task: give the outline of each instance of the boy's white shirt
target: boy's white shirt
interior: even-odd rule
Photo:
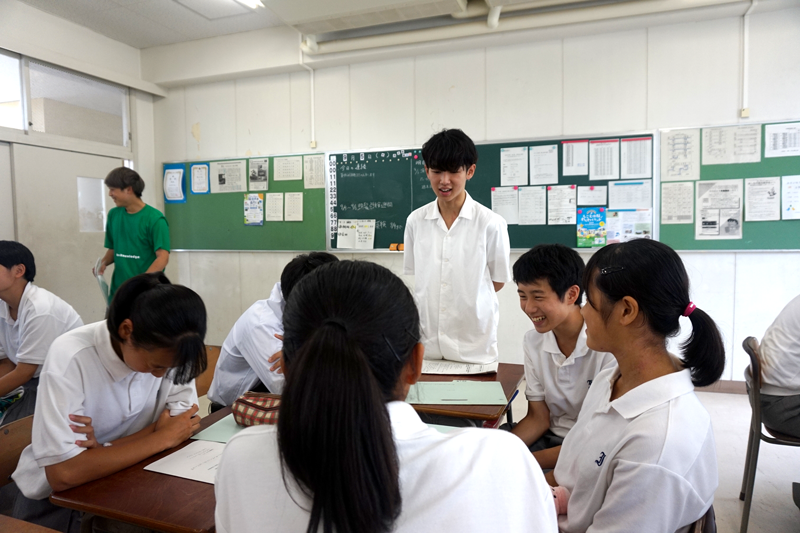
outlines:
[[[800,394],[800,296],[797,296],[783,309],[766,332],[760,346],[762,382],[761,392],[768,395],[781,396],[791,396]]]

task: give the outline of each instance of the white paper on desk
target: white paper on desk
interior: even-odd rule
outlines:
[[[703,128],[702,133],[703,138],[702,151],[702,165],[761,162],[761,125],[744,125],[735,126],[711,128]]]
[[[325,179],[324,154],[315,154],[313,155],[307,155],[303,156],[304,172],[304,187],[307,189],[325,188]]]
[[[531,186],[529,187],[522,187],[518,189],[519,197],[519,225],[546,225],[547,221],[546,200],[547,189],[546,186]]]
[[[337,238],[337,249],[352,249],[356,248],[357,228],[357,220],[353,219],[338,219]]]
[[[742,219],[742,200],[743,184],[741,178],[715,181],[700,181],[696,183],[695,222],[695,240],[718,240],[741,239],[742,235],[741,223]]]
[[[213,484],[225,445],[224,443],[197,440],[175,452],[145,467],[145,470],[206,483]]]
[[[700,180],[700,129],[686,129],[666,132],[661,135],[661,181],[669,181]]]
[[[782,176],[782,220],[793,220],[800,219],[800,176]]]
[[[615,180],[619,179],[619,139],[606,139],[604,140],[596,140],[590,141],[589,147],[590,151],[589,172],[589,180]]]
[[[620,152],[620,170],[622,179],[639,179],[652,178],[652,139],[648,137],[644,138],[631,138],[621,139]]]
[[[694,182],[672,182],[662,184],[661,199],[661,224],[693,224],[694,215]]]
[[[260,159],[249,159],[249,166],[250,170],[249,179],[249,191],[264,191],[268,190],[269,164],[269,158],[262,158]]]
[[[374,242],[376,223],[375,219],[361,219],[356,221],[356,238],[355,249],[374,249]]]
[[[265,201],[265,221],[283,221],[283,208],[284,202],[283,193],[267,193]]]
[[[294,180],[299,180],[303,178],[303,167],[302,156],[292,156],[288,157],[273,157],[274,173],[273,179],[277,181]]]
[[[502,187],[518,185],[517,186],[527,185],[528,181],[528,147],[509,147],[509,148],[500,148],[501,182]]]
[[[745,180],[745,221],[775,221],[780,220],[781,215],[780,196],[780,177],[766,177],[764,178],[751,178]]]
[[[491,198],[492,210],[504,218],[507,224],[519,224],[518,187],[514,186],[512,187],[491,187]]]
[[[440,360],[423,360],[422,373],[425,374],[465,375],[474,375],[490,373],[497,373],[499,363],[497,362],[486,364],[474,364]]]
[[[800,155],[800,122],[768,125],[765,126],[765,150],[764,154],[765,158],[796,156]]]
[[[564,176],[581,175],[588,175],[588,149],[589,143],[585,140],[580,141],[562,141],[562,172]]]
[[[223,161],[210,163],[211,180],[211,193],[240,192],[247,192],[246,173],[246,160],[238,160],[236,161]]]
[[[552,186],[548,187],[548,225],[577,225],[577,219],[576,190],[575,185],[564,185],[562,186]]]
[[[578,186],[577,201],[577,206],[605,206],[607,202],[607,186]]]
[[[176,201],[184,200],[183,185],[183,169],[166,169],[164,176],[164,181],[163,185],[165,197],[167,200]]]
[[[529,151],[530,181],[530,185],[549,185],[558,183],[558,145],[530,146]]]
[[[632,181],[610,182],[608,185],[609,189],[608,194],[608,205],[609,209],[644,209],[652,207],[652,180],[642,180],[640,181]]]
[[[303,221],[303,197],[304,193],[300,192],[287,192],[285,195],[285,221]]]

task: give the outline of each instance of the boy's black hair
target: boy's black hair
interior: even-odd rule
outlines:
[[[291,261],[286,266],[282,272],[280,280],[281,282],[281,290],[284,301],[288,301],[288,298],[294,287],[303,277],[318,267],[326,263],[339,261],[337,257],[327,252],[310,252],[312,253],[298,255]]]
[[[9,269],[16,265],[21,264],[25,266],[24,278],[29,282],[33,282],[36,274],[36,268],[34,258],[32,254],[28,248],[20,243],[15,241],[10,241],[0,240],[0,264],[6,268]]]
[[[140,198],[145,187],[145,183],[135,170],[124,167],[120,167],[111,171],[106,177],[104,181],[105,185],[110,188],[123,189],[131,187],[135,195]]]
[[[463,168],[468,169],[478,161],[478,154],[474,143],[461,129],[444,129],[431,137],[422,147],[422,157],[427,168],[455,173]]]
[[[584,291],[583,276],[585,265],[579,254],[574,250],[561,244],[540,244],[523,254],[515,263],[513,267],[514,283],[532,283],[543,279],[547,281],[552,289],[562,301],[568,289],[576,284],[580,290],[575,305],[581,306]]]

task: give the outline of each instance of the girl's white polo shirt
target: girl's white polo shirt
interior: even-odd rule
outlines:
[[[100,443],[106,443],[137,432],[155,421],[164,409],[168,408],[173,416],[188,410],[197,400],[194,382],[184,385],[175,385],[168,377],[158,378],[148,373],[141,373],[131,370],[113,350],[105,320],[81,327],[61,336],[52,344],[40,376],[32,434],[32,444],[24,449],[16,470],[12,476],[23,494],[30,499],[46,499],[51,491],[45,475],[45,467],[67,461],[86,450],[74,443],[84,436],[73,432],[70,427],[69,414],[91,417],[96,439]]]

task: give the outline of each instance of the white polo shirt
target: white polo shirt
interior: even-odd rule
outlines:
[[[489,363],[497,360],[497,328],[499,320],[499,304],[492,282],[507,283],[511,281],[510,262],[510,246],[506,223],[503,218],[475,201],[468,195],[457,218],[448,230],[435,201],[412,212],[407,219],[404,240],[404,274],[415,276],[415,294],[419,309],[426,358],[478,363]]]
[[[46,499],[52,490],[47,481],[44,467],[65,462],[86,450],[75,444],[75,440],[83,440],[83,435],[73,433],[68,416],[72,414],[91,417],[96,439],[100,444],[133,434],[156,421],[166,407],[174,416],[188,410],[198,399],[193,381],[185,385],[175,385],[168,377],[158,378],[148,373],[141,373],[131,370],[113,350],[105,320],[75,329],[59,337],[52,345],[41,373],[32,432],[32,443],[23,450],[16,470],[12,476],[21,491],[27,498]]]
[[[387,405],[400,465],[399,475],[403,509],[393,529],[396,533],[428,531],[450,531],[484,533],[488,531],[519,532],[558,532],[552,494],[539,467],[521,440],[506,432],[479,428],[460,429],[444,434],[426,426],[410,405],[403,402],[392,402]],[[283,483],[277,440],[276,426],[263,425],[248,429],[234,436],[226,445],[217,474],[215,489],[217,503],[215,521],[218,533],[306,532],[311,502],[300,492],[288,470],[285,477],[292,487],[291,495]]]
[[[653,380],[639,386],[613,401],[609,401],[613,384],[619,376],[619,367],[614,367],[598,374],[588,393],[577,422],[564,441],[554,473],[556,481],[570,491],[568,514],[559,516],[559,528],[562,533],[603,532],[683,532],[706,512],[712,503],[718,483],[716,452],[710,416],[695,395],[690,372],[686,369]]]
[[[83,325],[81,318],[71,306],[52,293],[29,282],[24,290],[19,304],[16,321],[11,318],[8,304],[0,299],[0,359],[9,359],[13,364],[23,363],[37,365],[43,365],[51,344],[60,335]],[[41,367],[35,371],[34,377],[40,377]]]
[[[760,346],[762,381],[761,393],[769,395],[784,396],[800,395],[800,296],[797,296],[784,308],[766,332]]]
[[[283,343],[273,335],[283,333],[282,317],[285,304],[281,290],[281,285],[279,281],[274,286],[268,299],[257,301],[237,320],[222,346],[208,394],[208,398],[215,403],[228,406],[233,404],[236,399],[252,388],[260,381],[273,393],[280,394],[285,380],[284,375],[270,370],[273,363],[267,362],[270,357],[282,349]]]
[[[592,382],[601,370],[616,366],[616,361],[612,354],[607,352],[595,352],[586,346],[586,328],[584,324],[572,354],[567,358],[559,349],[555,334],[551,331],[541,334],[534,329],[527,332],[523,340],[524,363],[526,382],[526,396],[528,401],[545,401],[550,413],[550,430],[562,439],[574,425]]]

